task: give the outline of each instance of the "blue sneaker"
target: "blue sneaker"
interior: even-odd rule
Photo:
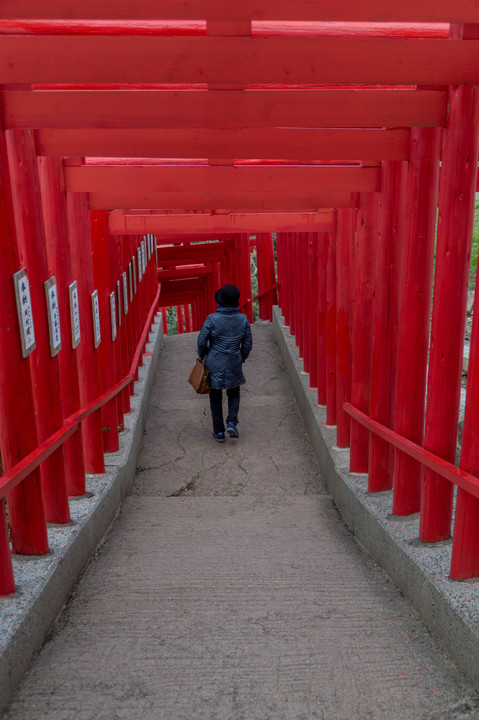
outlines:
[[[236,425],[232,422],[228,422],[227,424],[227,428],[226,429],[229,436],[229,437],[234,438],[239,438],[239,432]]]
[[[215,440],[220,443],[224,443],[226,439],[225,434],[224,432],[219,432],[217,433],[213,432],[212,434]]]

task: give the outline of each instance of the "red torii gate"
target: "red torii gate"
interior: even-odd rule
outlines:
[[[0,139],[1,290],[0,359],[5,370],[1,379],[0,448],[5,473],[0,484],[8,503],[13,546],[18,553],[40,554],[47,551],[46,521],[68,522],[68,494],[81,494],[83,469],[102,472],[104,450],[114,449],[148,327],[159,301],[151,224],[161,224],[165,234],[214,233],[229,246],[222,256],[188,250],[187,264],[211,263],[212,269],[193,283],[181,266],[182,247],[175,247],[163,267],[175,266],[174,279],[163,276],[168,302],[194,305],[202,288],[196,319],[203,317],[216,280],[232,268],[231,254],[240,246],[242,283],[249,274],[249,232],[276,233],[281,307],[296,339],[320,403],[327,404],[329,423],[337,425],[338,445],[351,445],[351,470],[369,473],[370,492],[393,487],[393,511],[399,515],[421,510],[421,540],[434,541],[450,536],[453,483],[459,485],[451,576],[459,579],[479,573],[479,461],[474,440],[478,427],[477,326],[474,322],[460,470],[454,467],[467,282],[477,160],[477,105],[475,85],[479,80],[479,10],[472,0],[407,1],[386,9],[379,0],[340,0],[326,7],[304,2],[226,3],[168,0],[152,11],[150,0],[74,3],[70,0],[5,0],[0,9],[0,74],[3,128]],[[69,288],[76,281],[83,337],[78,347],[53,349],[42,285],[56,274],[61,324],[68,326]],[[14,591],[3,507],[0,515],[0,595]],[[462,23],[446,39],[443,27],[359,27],[327,28],[328,22]],[[28,346],[29,317],[19,326],[12,278],[16,275],[19,301],[31,302],[37,347]],[[436,209],[439,215],[431,343],[428,338]],[[27,267],[32,299],[23,288],[22,267]],[[104,159],[139,158],[137,167]],[[324,208],[331,208],[326,227],[318,223]],[[22,389],[21,401],[12,391],[12,377]],[[103,166],[79,159],[89,156],[102,158]],[[111,341],[98,343],[98,326]],[[233,228],[235,219],[256,229]],[[33,412],[45,406],[47,391],[49,413]],[[107,210],[130,212],[108,216]]]

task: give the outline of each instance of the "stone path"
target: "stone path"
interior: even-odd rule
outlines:
[[[211,437],[208,398],[196,396],[185,380],[195,356],[195,335],[167,338],[151,403],[134,494],[125,501],[120,516],[79,583],[72,598],[6,715],[9,720],[281,720],[457,720],[479,718],[479,699],[452,661],[441,653],[414,612],[371,559],[362,552],[342,524],[326,492],[283,371],[269,324],[254,326],[254,350],[245,367],[248,383],[242,391],[239,438],[219,446]]]

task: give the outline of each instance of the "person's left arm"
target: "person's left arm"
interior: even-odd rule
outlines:
[[[245,328],[243,339],[241,347],[241,353],[243,361],[245,361],[249,355],[251,351],[253,342],[252,337],[251,329],[249,324],[247,321]]]
[[[209,315],[205,321],[201,330],[199,334],[197,344],[198,352],[198,356],[201,361],[207,353],[208,349],[208,342],[210,337],[211,329],[211,321]]]

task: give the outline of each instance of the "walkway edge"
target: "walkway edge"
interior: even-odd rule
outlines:
[[[479,688],[479,585],[477,580],[469,582],[451,582],[448,577],[451,552],[451,541],[429,545],[418,542],[418,517],[400,518],[391,516],[392,492],[367,494],[367,476],[349,473],[349,451],[335,448],[336,430],[325,426],[326,408],[317,405],[317,391],[308,387],[309,375],[304,372],[298,350],[279,310],[276,306],[273,311],[273,334],[280,351],[298,406],[327,486],[346,526],[351,530],[359,544],[376,560],[417,611],[430,631],[473,683]]]
[[[106,473],[101,475],[87,475],[86,481],[89,497],[72,500],[70,504],[72,523],[67,526],[48,526],[50,552],[48,556],[33,558],[16,556],[13,561],[17,592],[12,596],[0,598],[0,713],[4,710],[14,695],[29,666],[40,649],[74,587],[76,581],[114,520],[125,496],[131,492],[136,474],[137,461],[142,441],[150,394],[163,344],[162,322],[160,313],[154,320],[142,365],[139,369],[139,380],[135,384],[135,393],[131,398],[131,412],[125,416],[125,430],[120,435],[120,451],[105,456]]]

